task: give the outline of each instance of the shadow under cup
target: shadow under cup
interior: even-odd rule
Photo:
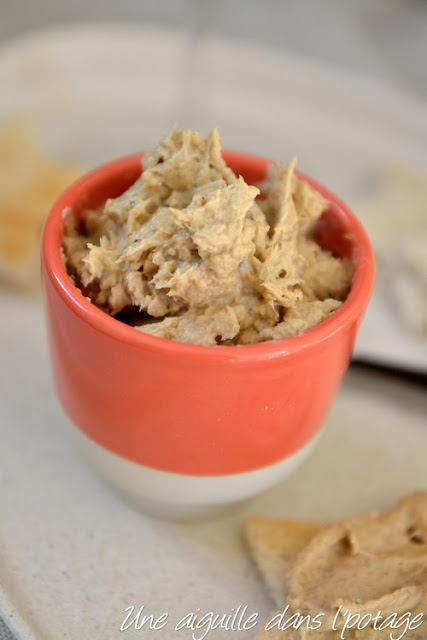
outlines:
[[[48,332],[55,385],[64,409],[75,426],[74,435],[89,461],[120,490],[150,512],[168,517],[190,516],[247,498],[264,490],[291,472],[303,459],[319,431],[350,358],[357,329],[373,287],[374,267],[372,248],[361,225],[347,207],[321,185],[298,173],[331,203],[317,224],[317,241],[336,255],[352,259],[353,283],[346,302],[325,321],[296,337],[250,345],[215,347],[185,344],[145,334],[105,314],[82,295],[66,274],[60,255],[65,216],[100,206],[107,198],[119,196],[141,174],[141,153],[100,166],[71,185],[54,205],[45,225],[42,244],[42,271]],[[243,153],[224,152],[225,161],[250,184],[264,181],[270,161]]]

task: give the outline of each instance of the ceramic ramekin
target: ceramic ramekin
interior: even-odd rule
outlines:
[[[109,197],[116,197],[135,181],[141,171],[141,153],[107,163],[85,175],[69,187],[53,206],[45,225],[42,243],[42,267],[46,314],[54,377],[59,397],[66,412],[75,426],[74,432],[81,448],[94,467],[132,500],[150,513],[173,518],[190,517],[203,514],[263,491],[291,472],[305,456],[321,426],[350,358],[357,328],[372,291],[374,272],[373,252],[366,234],[357,219],[337,197],[309,178],[298,174],[317,189],[331,204],[318,225],[319,242],[336,254],[351,258],[354,270],[351,291],[343,305],[324,322],[296,337],[247,346],[207,347],[175,342],[142,333],[105,314],[82,295],[69,278],[61,261],[60,251],[65,215],[78,215],[85,208],[97,207]],[[269,160],[237,152],[224,152],[228,164],[249,183],[260,182],[265,178]]]

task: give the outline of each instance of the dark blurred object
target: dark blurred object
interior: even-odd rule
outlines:
[[[415,372],[408,369],[382,365],[367,361],[355,359],[351,363],[351,369],[361,371],[384,374],[400,380],[412,383],[423,387],[427,387],[427,374]]]

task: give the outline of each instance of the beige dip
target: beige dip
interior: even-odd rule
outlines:
[[[326,525],[296,521],[276,520],[255,516],[249,520],[246,531],[248,545],[268,588],[278,607],[278,611],[272,613],[257,635],[255,640],[388,640],[425,640],[427,636],[427,492],[416,492],[405,497],[392,509],[384,513],[373,512]]]
[[[101,211],[86,211],[80,224],[69,218],[63,244],[67,269],[77,286],[101,309],[135,325],[138,330],[168,339],[203,345],[255,343],[299,334],[324,320],[340,306],[348,291],[351,279],[350,264],[321,249],[312,236],[313,223],[327,207],[325,200],[305,182],[294,177],[294,160],[288,166],[274,165],[270,172],[265,199],[256,199],[261,191],[235,175],[222,158],[219,136],[216,129],[206,138],[191,130],[178,131],[174,129],[155,149],[144,157],[142,176],[121,196],[107,201]]]

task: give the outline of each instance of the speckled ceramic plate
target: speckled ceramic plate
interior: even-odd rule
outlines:
[[[153,520],[127,507],[85,464],[68,441],[68,423],[55,398],[51,384],[42,313],[40,306],[3,293],[0,297],[1,308],[8,311],[0,315],[0,444],[0,613],[21,640],[55,640],[59,638],[104,640],[149,637],[134,629],[118,632],[130,605],[145,606],[148,613],[169,613],[171,626],[152,634],[152,638],[169,639],[171,627],[190,611],[226,613],[241,603],[264,618],[272,605],[244,549],[240,534],[242,522],[250,512],[325,521],[376,507],[387,507],[404,493],[427,486],[425,400],[421,391],[350,373],[336,399],[323,436],[308,460],[285,482],[219,521],[197,524],[173,524]],[[230,635],[216,630],[210,637],[222,640]],[[190,638],[188,630],[177,633],[177,637]]]
[[[66,439],[67,423],[51,388],[41,304],[4,292],[0,293],[0,613],[21,640],[152,638],[191,637],[189,631],[172,631],[177,621],[191,611],[226,613],[241,605],[265,617],[272,606],[241,543],[240,526],[249,512],[324,520],[345,516],[374,507],[386,507],[405,492],[427,486],[426,443],[422,392],[351,374],[338,395],[324,435],[311,457],[288,481],[215,523],[173,524],[152,520],[130,509],[88,469]],[[198,54],[190,107],[177,93],[182,81],[180,66],[186,55],[185,43],[180,33],[134,26],[92,25],[35,34],[0,49],[1,115],[19,110],[32,116],[53,151],[89,166],[122,153],[154,144],[174,120],[206,130],[220,123],[224,145],[283,159],[298,151],[302,167],[350,202],[358,197],[371,173],[393,158],[426,169],[423,151],[426,129],[423,109],[404,97],[309,62],[243,44],[208,40]],[[157,615],[168,612],[169,622],[161,631],[119,630],[131,605]],[[417,367],[416,349],[409,356],[403,347],[406,363]],[[216,631],[210,638],[229,638],[229,632]],[[209,71],[209,84],[202,79],[202,70]],[[380,322],[375,335],[383,340]]]

